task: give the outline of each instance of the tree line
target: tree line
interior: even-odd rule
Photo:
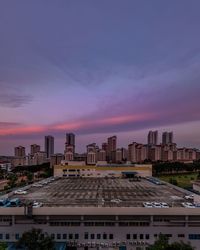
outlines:
[[[158,162],[153,164],[153,175],[156,176],[162,175],[165,174],[172,174],[187,173],[196,172],[200,172],[200,161],[195,161],[191,163],[177,162]]]

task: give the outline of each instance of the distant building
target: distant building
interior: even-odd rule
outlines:
[[[139,144],[136,146],[136,162],[140,162],[140,163],[148,159],[148,147],[147,145]]]
[[[66,133],[66,143],[64,144],[68,145],[72,145],[75,146],[75,134],[71,133]]]
[[[32,165],[40,165],[47,162],[47,153],[44,151],[41,151],[37,152],[34,154],[33,161],[34,164]]]
[[[66,145],[65,148],[65,155],[64,153],[65,157],[65,160],[70,161],[74,161],[74,146],[72,145]]]
[[[97,161],[106,161],[106,151],[104,149],[100,149],[99,151],[98,149],[97,156]]]
[[[59,153],[57,154],[51,155],[50,162],[51,167],[53,167],[55,165],[59,165],[60,164],[63,159],[64,161],[64,155]]]
[[[66,133],[65,151],[64,152],[65,156],[65,160],[72,161],[74,160],[75,150],[75,134],[71,133]]]
[[[54,153],[54,137],[50,135],[46,136],[45,137],[45,151],[47,154],[47,158],[50,159],[51,155],[55,154]]]
[[[162,154],[161,156],[162,149],[160,145],[156,145],[158,146],[151,146],[153,147],[149,148],[148,159],[150,159],[152,161],[160,161],[161,159]]]
[[[167,144],[172,144],[173,142],[173,132],[163,132],[162,137],[162,144],[166,145]]]
[[[122,163],[123,156],[122,155],[122,149],[120,148],[119,147],[116,151],[116,162],[118,163]]]
[[[148,141],[148,145],[157,145],[158,143],[158,131],[149,131],[147,141]]]
[[[107,147],[108,154],[108,158],[109,162],[115,163],[116,161],[116,157],[117,141],[117,136],[111,136],[113,137],[109,137],[108,140],[108,149]]]
[[[11,163],[9,162],[0,162],[0,169],[2,170],[6,170],[4,171],[10,172],[11,170]]]
[[[87,145],[87,163],[88,165],[92,165],[96,164],[97,160],[97,157],[96,144],[94,143]]]
[[[136,155],[136,148],[137,144],[138,143],[134,142],[133,143],[128,145],[128,161],[133,162],[137,162]]]
[[[40,151],[40,145],[34,144],[33,143],[30,147],[30,154],[33,155],[38,152]]]
[[[25,157],[26,156],[25,147],[21,146],[15,147],[15,151],[14,149],[15,153],[15,157]]]

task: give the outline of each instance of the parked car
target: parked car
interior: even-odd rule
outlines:
[[[154,202],[152,203],[154,208],[162,208],[162,207],[161,203],[158,202]]]
[[[195,205],[189,202],[183,202],[182,205],[183,207],[190,208],[195,208]]]
[[[23,195],[23,194],[27,194],[27,191],[20,189],[15,191],[14,190],[14,194]]]
[[[32,207],[35,208],[42,207],[43,204],[39,202],[34,201]]]
[[[192,194],[184,196],[185,199],[192,199],[190,200],[194,199],[194,195]]]
[[[6,199],[0,199],[0,207],[6,207],[10,206],[10,202],[9,199],[5,198]]]
[[[143,205],[144,207],[149,208],[153,208],[153,206],[151,202],[144,202]]]
[[[160,203],[162,208],[169,208],[169,206],[166,202],[162,202]]]

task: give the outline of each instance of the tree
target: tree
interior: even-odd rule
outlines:
[[[167,237],[161,234],[159,235],[159,239],[155,241],[155,243],[149,247],[149,250],[193,250],[196,248],[192,247],[189,243],[180,242],[176,242],[169,244],[168,239]]]
[[[27,178],[30,183],[32,181],[34,176],[33,173],[29,172],[27,174]]]
[[[17,179],[18,179],[16,175],[14,174],[10,175],[9,174],[8,181],[9,179],[8,185],[12,188],[16,186]]]
[[[172,243],[169,247],[169,248],[166,249],[168,250],[194,250],[194,249],[189,243],[187,244],[183,242],[176,242]]]
[[[25,232],[24,232],[22,236],[16,244],[17,248],[22,248],[28,250],[53,250],[55,249],[54,245],[54,241],[47,235],[49,234],[43,234],[41,229],[37,229],[33,228],[32,230]]]
[[[160,233],[158,240],[157,239],[153,245],[149,247],[149,250],[163,250],[167,249],[168,245],[169,247],[168,239],[167,237],[161,234]]]
[[[4,242],[0,242],[0,250],[6,250],[7,248],[7,244]]]

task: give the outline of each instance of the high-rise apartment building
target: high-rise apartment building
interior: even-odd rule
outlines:
[[[65,154],[65,160],[68,161],[74,161],[74,146],[72,145],[65,145],[65,151],[64,156]]]
[[[66,146],[71,145],[69,146],[74,146],[75,148],[75,134],[71,133],[66,133],[66,144],[65,142]]]
[[[72,161],[74,160],[75,150],[75,134],[71,133],[66,133],[65,151],[65,160]]]
[[[33,155],[38,152],[40,151],[40,145],[35,144],[31,144],[33,145],[30,145],[30,154]]]
[[[136,150],[137,144],[138,143],[134,142],[128,145],[128,161],[132,162],[136,162],[137,161],[136,156]]]
[[[22,157],[25,157],[26,155],[25,151],[25,147],[21,146],[17,146],[19,147],[15,147],[15,151],[14,149],[15,153],[15,157],[20,157],[18,158]]]
[[[52,155],[54,154],[54,137],[50,135],[46,136],[45,137],[45,151],[47,154],[47,155],[48,160],[51,156]]]
[[[148,141],[148,145],[157,145],[158,143],[158,131],[149,131],[147,141]]]
[[[101,149],[97,151],[97,161],[106,161],[106,151],[102,149]]]
[[[107,149],[108,155],[108,159],[109,161],[114,163],[115,161],[116,163],[116,157],[117,141],[117,136],[111,136],[113,137],[109,137],[108,140],[108,145]]]
[[[96,144],[94,143],[87,145],[87,164],[96,164],[97,160],[97,157]]]
[[[162,144],[172,144],[173,142],[173,132],[163,132],[162,137]]]

